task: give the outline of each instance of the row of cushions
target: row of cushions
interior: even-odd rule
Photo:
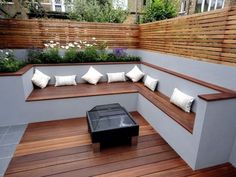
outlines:
[[[132,70],[125,75],[125,74],[125,72],[111,73],[107,73],[108,79],[108,83],[126,81],[126,80],[125,76],[126,76],[134,82],[136,82],[140,80],[144,75],[144,74],[136,65]],[[47,75],[36,69],[32,79],[32,82],[37,86],[41,88],[45,88],[51,78]],[[91,66],[86,74],[84,74],[81,78],[88,82],[88,83],[96,85],[103,76],[103,75]],[[55,86],[72,85],[76,85],[76,79],[75,81],[76,75],[72,75],[70,76],[55,76],[56,81]]]
[[[125,75],[125,73],[126,72],[112,73],[107,73],[108,79],[108,83],[115,82],[126,81],[126,80],[125,76],[126,76],[134,82],[138,82],[141,78],[142,79],[145,74],[136,66],[132,69],[132,70]],[[176,88],[175,88],[172,95],[170,99],[170,102],[174,104],[184,110],[184,111],[189,113],[191,111],[191,107],[194,100],[194,98],[182,92]],[[50,77],[36,69],[32,79],[32,82],[37,86],[41,88],[45,88],[47,85],[50,79]],[[103,75],[102,74],[92,67],[90,67],[88,71],[85,75],[82,76],[82,80],[83,79],[89,83],[92,84],[96,85]],[[55,76],[56,81],[55,86],[70,85],[76,85],[76,75],[71,75],[73,76]],[[152,76],[147,75],[145,81],[144,80],[144,85],[150,89],[150,90],[155,91],[158,81],[157,79],[150,77]]]

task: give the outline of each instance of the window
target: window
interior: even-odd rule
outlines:
[[[204,0],[197,0],[195,9],[195,13],[197,13],[201,12],[202,2]]]
[[[120,8],[124,10],[127,10],[128,8],[128,0],[113,0],[113,6],[115,9]]]
[[[60,12],[62,12],[62,6],[60,5],[55,5],[55,11]]]
[[[143,4],[145,7],[146,4],[146,0],[143,0]]]
[[[224,0],[217,0],[216,7],[216,9],[220,9],[223,8],[224,4]]]
[[[209,5],[210,10],[214,10],[215,9],[216,1],[217,0],[212,0],[210,7]],[[209,10],[208,9],[208,11],[209,11]]]
[[[180,10],[180,12],[178,13],[183,14],[186,12],[186,7],[187,5],[186,0],[182,0]]]
[[[52,0],[52,7],[53,11],[61,12],[65,12],[66,9],[65,4],[65,0]]]
[[[1,3],[4,4],[14,4],[13,0],[0,0],[0,5]]]
[[[61,0],[55,0],[55,4],[61,4]]]
[[[204,12],[217,9],[220,9],[224,7],[224,0],[197,0],[195,9],[195,13]]]

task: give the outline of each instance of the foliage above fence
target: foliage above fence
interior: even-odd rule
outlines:
[[[65,44],[74,41],[85,40],[89,42],[94,37],[96,38],[98,43],[106,41],[109,47],[118,47],[133,48],[137,48],[138,44],[138,33],[139,29],[138,25],[121,24],[103,23],[93,23],[79,22],[67,20],[39,20],[36,19],[32,20],[0,20],[0,48],[42,48],[45,46],[43,44],[48,42],[52,40]]]
[[[158,51],[177,54],[190,57],[194,57],[204,59],[208,59],[213,60],[219,62],[229,62],[236,63],[236,6],[231,8],[227,8],[220,10],[188,16],[180,17],[172,19],[151,23],[144,24],[140,25],[140,48],[145,49]]]

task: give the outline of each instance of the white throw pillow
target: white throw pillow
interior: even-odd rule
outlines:
[[[153,78],[148,75],[147,75],[145,80],[144,85],[150,89],[150,90],[155,91],[158,81],[158,80]]]
[[[124,81],[122,82],[126,81],[125,78],[125,73],[123,72],[119,72],[115,73],[107,73],[108,81],[108,83],[115,82],[121,82]]]
[[[83,79],[89,83],[92,84],[96,85],[103,75],[91,66],[86,74],[82,76],[82,80]]]
[[[31,79],[34,84],[42,89],[46,87],[50,79],[51,78],[47,75],[43,73],[37,69],[36,69],[34,74],[32,78],[33,79]]]
[[[70,85],[77,85],[75,80],[76,76],[77,75],[72,75],[70,76],[55,76],[56,82],[55,81],[55,86],[59,86]]]
[[[188,112],[189,113],[191,109],[191,106],[194,100],[194,97],[188,95],[182,92],[176,88],[175,88],[173,93],[170,99],[170,102],[176,105],[182,109],[186,112]]]
[[[145,75],[136,65],[132,70],[127,73],[126,76],[132,80],[133,82],[137,82]]]

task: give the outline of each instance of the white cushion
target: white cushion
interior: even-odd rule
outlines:
[[[150,89],[150,90],[155,91],[158,81],[158,80],[153,78],[148,75],[147,75],[145,80],[144,85]]]
[[[72,75],[70,76],[55,76],[56,82],[55,81],[55,86],[59,86],[70,85],[77,85],[75,80],[76,76],[77,75]]]
[[[31,80],[32,80],[33,83],[37,86],[41,88],[45,88],[47,85],[50,79],[51,78],[47,75],[43,73],[37,69],[36,69],[34,74]]]
[[[145,75],[136,65],[132,70],[127,73],[126,76],[132,80],[133,82],[137,82]]]
[[[91,66],[86,74],[82,76],[82,80],[83,79],[89,83],[92,84],[96,85],[103,75]]]
[[[191,109],[191,106],[194,100],[194,97],[188,95],[182,92],[176,88],[175,88],[173,93],[170,99],[170,102],[176,105],[182,109],[186,112],[188,112],[189,113]]]
[[[115,73],[107,73],[108,79],[108,83],[115,82],[121,82],[124,81],[122,82],[126,81],[125,78],[125,73],[123,72],[119,72]]]

